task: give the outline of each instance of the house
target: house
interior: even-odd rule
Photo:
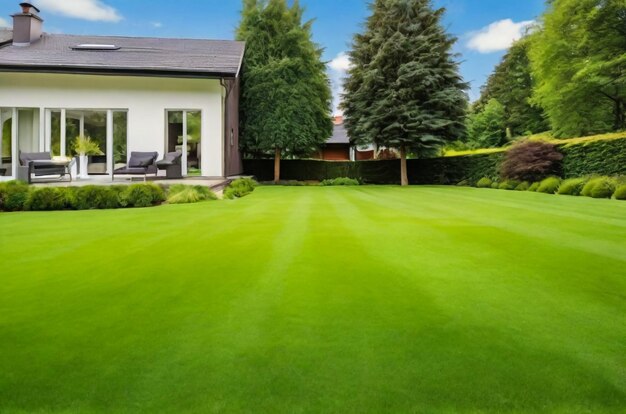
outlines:
[[[224,177],[243,173],[238,141],[239,77],[245,46],[242,42],[218,40],[85,36],[45,33],[39,9],[28,3],[21,3],[21,12],[13,14],[13,31],[0,31],[0,124],[2,128],[0,178],[8,179],[16,176],[19,152],[51,152],[55,156],[74,156],[74,141],[80,136],[88,136],[98,143],[102,155],[89,157],[89,175],[110,175],[114,169],[125,165],[132,151],[157,151],[160,159],[165,153],[177,150],[183,152],[183,174],[207,177]]]
[[[370,160],[375,158],[375,149],[371,146],[355,146],[351,143],[344,125],[343,116],[334,116],[333,121],[334,126],[332,135],[319,152],[318,158],[331,161],[343,161]]]

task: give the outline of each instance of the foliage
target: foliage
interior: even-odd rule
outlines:
[[[502,121],[499,132],[503,137],[506,129],[510,130],[512,136],[521,136],[548,130],[550,126],[546,119],[542,109],[534,105],[530,101],[535,82],[532,76],[528,54],[530,45],[530,38],[527,36],[514,43],[490,76],[482,89],[480,98],[473,106],[474,113],[479,114],[485,112],[489,103],[493,100],[497,100],[503,107]],[[478,141],[477,136],[473,134],[470,128],[469,141]]]
[[[255,180],[248,178],[243,178],[232,181],[224,191],[224,199],[232,199],[241,198],[253,192],[258,185],[258,184]]]
[[[524,181],[520,183],[515,187],[516,192],[517,191],[528,191],[528,190],[530,187],[530,183],[526,181]]]
[[[211,191],[209,187],[200,185],[190,186],[178,184],[169,187],[167,194],[167,202],[170,204],[187,204],[210,200],[217,200],[217,196]]]
[[[493,182],[490,178],[486,177],[483,177],[477,182],[476,187],[481,188],[491,188],[491,186]]]
[[[560,163],[564,156],[556,149],[555,145],[546,142],[525,140],[515,144],[507,151],[503,162],[500,168],[501,176],[506,179],[515,179],[525,181],[537,181],[551,175],[558,175],[561,171],[561,167]]]
[[[540,193],[553,194],[557,192],[561,182],[561,179],[557,177],[548,177],[541,181],[536,191]]]
[[[27,200],[29,192],[29,187],[28,185],[18,181],[10,181],[8,182],[0,182],[0,210],[10,212],[23,210],[25,204]]]
[[[446,32],[442,24],[444,9],[433,10],[430,0],[376,0],[371,5],[371,14],[366,22],[364,32],[356,35],[349,54],[352,66],[348,71],[342,105],[345,115],[345,125],[352,141],[359,144],[376,143],[379,147],[398,148],[405,167],[406,152],[420,152],[426,149],[440,146],[444,141],[453,141],[463,136],[465,132],[464,120],[467,101],[465,91],[468,87],[459,74],[459,69],[452,48],[456,40]],[[401,168],[401,183],[406,184],[405,168]]]
[[[339,178],[325,180],[321,182],[322,187],[323,186],[356,186],[360,185],[359,181],[355,179],[344,177],[337,177]]]
[[[534,192],[536,192],[538,189],[540,185],[540,182],[535,182],[531,184],[527,191]]]
[[[626,184],[622,184],[617,187],[614,193],[614,198],[618,200],[626,200]]]
[[[493,98],[488,101],[480,112],[472,112],[468,117],[467,123],[468,137],[470,141],[483,148],[498,147],[506,145],[508,141],[506,133],[505,114],[505,107],[497,100]]]
[[[132,184],[134,185],[127,186],[120,195],[121,205],[129,207],[148,207],[160,204],[166,200],[165,193],[163,189],[159,186],[154,184]]]
[[[494,189],[499,189],[499,183],[495,181],[493,183],[492,181],[491,188]]]
[[[584,186],[581,192],[583,196],[595,198],[610,198],[616,190],[617,182],[614,178],[605,176],[598,176],[590,179]]]
[[[102,209],[114,209],[122,207],[120,200],[120,195],[125,188],[121,186],[106,186],[88,185],[86,186],[76,188],[76,191],[73,203],[71,207],[77,210]]]
[[[98,143],[90,138],[91,137],[78,136],[75,141],[73,148],[76,154],[85,155],[103,155],[104,153],[102,152]]]
[[[624,70],[626,59],[626,8],[623,0],[552,0],[543,18],[541,29],[533,35],[530,53],[533,73],[537,81],[533,101],[544,108],[549,117],[556,136],[576,136],[626,128],[626,78]]]
[[[499,189],[508,190],[514,190],[521,184],[519,181],[513,180],[505,180],[500,183],[498,187]]]
[[[35,188],[30,191],[27,199],[24,205],[24,210],[29,211],[45,211],[62,210],[70,207],[73,199],[73,192],[67,188],[42,187],[40,188]]]
[[[307,154],[325,142],[332,133],[332,124],[330,116],[332,98],[325,64],[321,61],[322,49],[312,41],[311,22],[302,23],[303,8],[296,2],[289,8],[286,0],[246,0],[237,34],[237,39],[247,42],[242,75],[242,92],[240,104],[240,134],[243,152],[254,155],[269,154],[275,155],[277,163],[281,156],[289,156]]]
[[[581,195],[581,192],[587,180],[586,178],[570,178],[572,179],[567,179],[562,182],[557,193],[561,195],[568,195],[577,196]]]

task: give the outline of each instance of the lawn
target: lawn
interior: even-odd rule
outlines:
[[[282,187],[263,187],[241,200],[131,210],[0,214],[0,413],[407,413],[624,413],[626,406],[626,202],[528,193],[448,187]]]

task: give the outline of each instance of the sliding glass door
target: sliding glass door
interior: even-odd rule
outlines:
[[[48,123],[47,146],[53,155],[72,157],[79,155],[76,149],[77,140],[81,137],[88,138],[95,143],[98,150],[96,154],[89,154],[87,158],[87,171],[89,175],[110,175],[114,169],[125,166],[127,162],[127,126],[128,116],[126,110],[94,109],[51,109],[47,110]]]
[[[42,151],[41,128],[40,110],[36,108],[0,108],[0,125],[1,129],[0,150],[0,179],[5,178],[16,177],[19,160],[19,153],[24,152],[29,153]]]
[[[0,177],[11,177],[13,174],[13,126],[14,108],[0,108],[0,123],[2,136],[0,142]]]
[[[173,152],[177,151],[182,152],[182,173],[186,176],[202,176],[202,163],[201,140],[202,133],[201,126],[202,118],[200,110],[167,110],[166,115],[167,122],[166,129],[166,152]]]

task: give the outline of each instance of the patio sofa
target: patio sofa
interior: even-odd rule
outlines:
[[[143,176],[145,182],[149,174],[153,174],[156,176],[158,171],[156,164],[156,160],[158,157],[158,152],[131,152],[130,158],[126,167],[115,169],[112,174],[112,180],[114,180],[116,175],[139,176]]]
[[[157,162],[157,166],[158,170],[165,170],[167,179],[178,179],[182,178],[182,153],[178,151],[174,152],[170,152],[165,155],[163,160]]]
[[[18,180],[24,181],[29,183],[33,182],[32,176],[38,177],[58,175],[61,180],[67,175],[71,183],[72,179],[70,167],[73,160],[53,160],[51,153],[47,152],[30,153],[22,152],[20,150],[19,157],[20,164],[18,167]]]

